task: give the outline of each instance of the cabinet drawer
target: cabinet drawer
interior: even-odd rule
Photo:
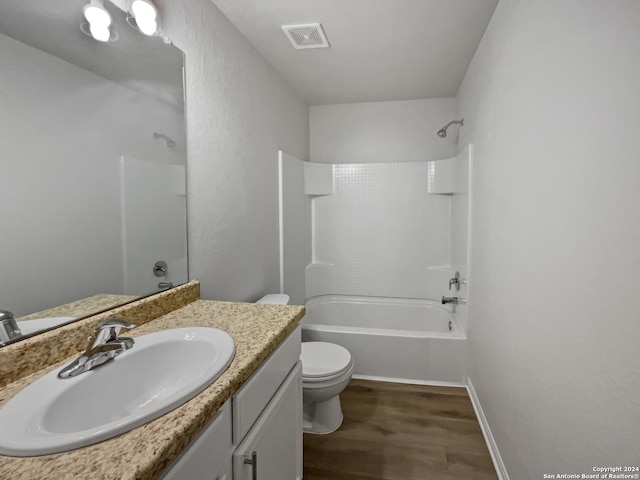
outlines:
[[[301,351],[301,338],[300,327],[297,327],[289,336],[267,359],[233,398],[233,443],[237,445],[243,439],[299,359]]]
[[[225,479],[231,480],[230,471],[231,463],[230,458],[233,451],[231,440],[232,419],[230,402],[227,402],[220,410],[213,419],[161,476],[161,480],[200,480]]]

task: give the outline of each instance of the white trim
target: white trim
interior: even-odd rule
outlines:
[[[125,187],[125,162],[127,157],[121,155],[119,159],[120,207],[120,218],[121,232],[120,239],[122,251],[122,262],[123,272],[122,276],[123,284],[123,292],[131,292],[127,274],[129,271],[127,245],[127,230],[126,213],[127,201]]]
[[[280,293],[284,294],[284,188],[283,165],[283,150],[278,150],[278,180],[279,196],[278,200],[279,204],[279,269]]]
[[[467,376],[467,390],[486,443],[494,465],[499,480],[510,480],[505,466],[503,462],[496,443],[486,418],[483,411],[479,400],[470,378]]]
[[[466,253],[467,257],[466,266],[466,290],[467,312],[465,329],[464,333],[468,336],[469,324],[469,306],[473,304],[473,289],[472,274],[473,270],[472,247],[474,196],[473,180],[474,172],[474,148],[473,144],[468,144],[468,182],[467,187],[468,191],[467,208],[467,244]]]
[[[369,375],[353,374],[351,378],[357,379],[373,381],[397,383],[403,384],[424,385],[432,386],[453,387],[466,388],[465,384],[461,382],[460,383],[456,382],[428,381],[416,379],[410,379],[391,377],[375,376]]]

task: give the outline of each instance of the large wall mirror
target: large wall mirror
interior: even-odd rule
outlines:
[[[0,7],[0,158],[2,185],[0,189],[0,261],[1,267],[0,310],[12,312],[21,331],[8,338],[5,327],[0,345],[7,344],[134,299],[187,281],[186,205],[185,176],[186,160],[183,91],[183,53],[160,36],[148,37],[136,30],[122,9],[106,0],[105,6],[113,18],[112,40],[103,44],[82,32],[83,8],[89,0],[1,0]],[[0,314],[4,322],[9,314]]]

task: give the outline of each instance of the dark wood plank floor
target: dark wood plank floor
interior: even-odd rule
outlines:
[[[338,431],[328,435],[304,435],[304,480],[498,480],[494,468],[471,403],[465,389],[352,380],[341,396],[344,418],[344,423]]]

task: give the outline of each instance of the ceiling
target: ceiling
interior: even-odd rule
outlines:
[[[127,23],[125,14],[117,7],[106,1],[104,6],[110,11],[119,37],[117,41],[101,44],[81,32],[80,25],[83,21],[82,9],[88,0],[0,0],[0,33],[108,79],[182,108],[183,103],[182,76],[183,54],[177,48],[166,45],[160,37],[147,37],[139,33]]]
[[[225,0],[211,0],[283,77],[296,88],[309,104],[326,104],[449,97],[455,96],[469,64],[499,0]],[[281,25],[318,22],[322,24],[332,48],[295,50],[281,29]]]

